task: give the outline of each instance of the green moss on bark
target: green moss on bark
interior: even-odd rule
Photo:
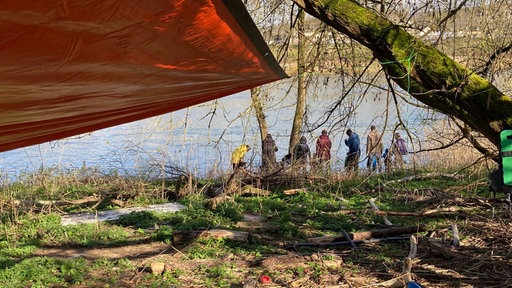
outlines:
[[[309,14],[317,17],[329,25],[369,48],[381,63],[386,73],[405,90],[420,101],[434,108],[459,118],[483,134],[495,144],[499,144],[499,134],[502,129],[512,129],[512,100],[487,81],[453,60],[435,48],[414,37],[388,20],[350,0],[302,0],[303,6]]]

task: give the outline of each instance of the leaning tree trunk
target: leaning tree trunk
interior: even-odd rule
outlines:
[[[260,138],[262,142],[268,133],[268,128],[267,124],[266,119],[261,101],[261,87],[257,87],[250,90],[251,94],[251,99],[253,108],[258,122],[260,133]]]
[[[461,120],[482,134],[498,147],[500,140],[499,134],[501,130],[512,128],[512,99],[505,95],[488,81],[462,65],[456,62],[432,46],[421,41],[390,21],[350,0],[292,0],[308,13],[370,49],[381,64],[386,73],[401,87],[415,98],[431,107]]]
[[[305,14],[304,10],[300,9],[297,24],[298,22],[298,42],[297,49],[298,57],[297,55],[298,71],[297,100],[290,140],[289,145],[289,152],[292,153],[294,145],[299,142],[300,135],[305,111],[306,91],[306,77],[305,72],[306,68],[305,49],[305,39],[304,30]]]

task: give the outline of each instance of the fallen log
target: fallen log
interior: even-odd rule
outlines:
[[[407,234],[411,234],[419,232],[423,232],[427,230],[423,224],[419,226],[409,226],[393,227],[382,229],[377,229],[368,231],[348,233],[350,237],[353,241],[360,240],[364,240],[372,238],[383,238],[387,237]],[[343,235],[338,235],[336,236],[324,236],[311,238],[307,238],[308,242],[315,243],[324,243],[337,242],[342,241],[346,239]]]
[[[217,238],[230,239],[239,242],[248,242],[250,238],[250,232],[232,230],[218,229],[211,229],[205,231],[199,235],[199,237],[208,238]]]
[[[271,191],[255,187],[251,186],[243,186],[240,190],[240,194],[243,195],[248,195],[265,196],[269,196],[273,193]]]
[[[362,213],[366,213],[371,212],[377,215],[397,216],[404,217],[434,217],[447,216],[445,217],[454,216],[463,216],[466,214],[464,210],[459,208],[455,209],[456,208],[444,209],[446,210],[438,209],[430,210],[423,212],[394,211],[372,210],[367,209],[353,210],[342,210],[334,212],[326,212],[326,214],[333,214],[342,215]]]
[[[431,172],[429,173],[415,175],[396,180],[391,180],[385,183],[384,185],[390,184],[393,183],[400,183],[407,182],[413,180],[421,180],[441,177],[448,178],[456,180],[459,180],[463,178],[463,175],[462,175],[455,173],[432,172]]]
[[[283,194],[288,195],[294,195],[300,192],[307,192],[307,188],[298,188],[294,189],[291,189],[285,190],[284,189]]]
[[[220,195],[210,199],[209,200],[207,204],[207,206],[210,210],[214,210],[221,204],[227,202],[233,202],[234,200],[232,197],[226,194],[222,194]]]
[[[355,244],[378,243],[386,241],[407,240],[411,239],[410,238],[409,236],[397,236],[397,237],[375,238],[363,240],[340,241],[330,242],[323,242],[319,243],[309,242],[302,242],[296,243],[287,248],[294,248],[304,246],[312,246],[316,247],[329,246],[348,245],[353,246],[351,245]]]
[[[428,239],[428,243],[429,253],[438,257],[440,256],[447,259],[460,258],[472,258],[459,251],[454,247],[452,246],[447,246],[450,244],[446,244],[446,245],[442,242],[438,240],[432,239]]]
[[[36,200],[36,203],[40,205],[55,205],[59,206],[68,205],[80,205],[89,203],[94,202],[102,201],[105,199],[101,197],[96,195],[91,195],[93,196],[88,196],[80,199],[72,200]]]
[[[178,231],[173,232],[173,244],[178,245],[183,244],[197,238],[218,238],[229,239],[238,242],[249,242],[252,236],[249,232],[233,230],[219,229],[212,229],[208,230],[200,230]]]
[[[443,215],[451,213],[453,214],[456,213],[463,214],[470,209],[452,206],[450,207],[444,207],[428,210],[421,212],[422,216],[430,215],[434,214],[435,215]]]
[[[101,204],[106,201],[107,201],[122,208],[127,204],[123,201],[118,199],[98,196],[93,194],[92,196],[88,196],[80,199],[72,200],[36,200],[34,203],[43,206],[63,206],[78,205],[82,205],[91,203],[95,203],[90,207],[93,209],[97,208]]]

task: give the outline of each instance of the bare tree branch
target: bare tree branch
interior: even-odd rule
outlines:
[[[504,47],[501,47],[495,50],[491,55],[480,72],[477,73],[482,76],[486,76],[489,72],[493,64],[501,54],[504,54],[512,50],[512,43]]]

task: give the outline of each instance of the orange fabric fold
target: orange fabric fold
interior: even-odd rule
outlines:
[[[156,0],[137,1],[129,0],[93,0],[31,1],[5,0],[0,4],[0,124],[0,152],[67,137],[170,112],[232,94],[284,78],[286,74],[282,71],[241,2],[216,0],[176,0],[172,1]]]

